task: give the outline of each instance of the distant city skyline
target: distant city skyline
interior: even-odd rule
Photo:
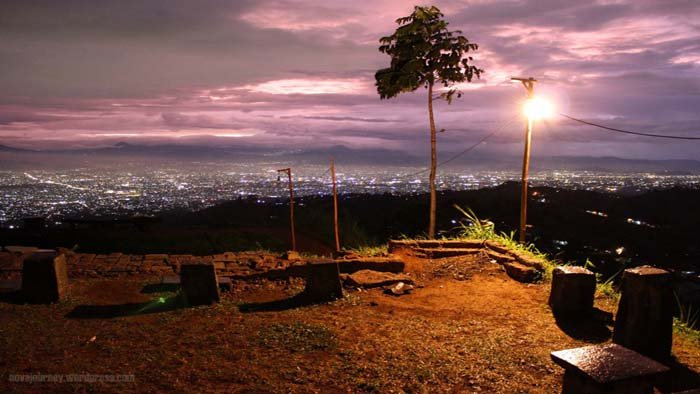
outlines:
[[[311,149],[342,145],[355,149],[388,149],[423,156],[427,153],[428,126],[424,90],[382,102],[374,89],[374,72],[388,64],[388,57],[378,52],[378,39],[395,31],[395,19],[410,13],[414,3],[393,0],[373,3],[330,1],[44,1],[9,1],[0,2],[0,139],[4,145],[35,149],[51,149],[107,146],[124,141],[135,144],[171,144]],[[522,1],[434,1],[450,24],[480,46],[475,63],[486,71],[480,80],[462,87],[464,96],[451,104],[439,103],[436,109],[437,126],[447,131],[438,135],[440,151],[459,151],[498,128],[503,129],[478,150],[492,155],[513,155],[522,152],[522,120],[519,107],[525,95],[522,87],[509,81],[510,76],[538,77],[537,90],[553,98],[559,111],[612,126],[650,132],[700,136],[700,1]],[[608,133],[557,118],[535,125],[534,156],[611,156],[642,159],[700,159],[700,142],[656,140]]]
[[[196,211],[237,198],[257,198],[260,203],[275,203],[274,199],[285,200],[287,191],[285,182],[277,182],[277,169],[286,163],[272,162],[261,164],[191,163],[187,166],[165,165],[153,167],[126,162],[121,167],[29,170],[25,171],[0,171],[0,183],[4,187],[0,198],[0,227],[7,225],[17,226],[24,217],[43,217],[59,221],[66,217],[117,216],[140,214],[161,214],[173,209]],[[633,194],[676,187],[697,189],[700,185],[700,173],[679,175],[671,173],[635,173],[571,170],[557,171],[532,171],[532,186],[548,186],[558,188],[623,194]],[[428,185],[421,167],[387,167],[351,165],[337,169],[339,194],[369,194],[413,195],[427,192]],[[509,181],[517,181],[520,175],[518,171],[495,169],[464,171],[446,169],[439,172],[438,185],[440,192],[478,189],[498,186]],[[331,191],[328,168],[324,165],[306,165],[293,168],[295,195],[299,197],[329,195]]]

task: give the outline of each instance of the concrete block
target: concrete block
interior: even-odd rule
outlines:
[[[565,369],[562,390],[562,394],[650,394],[654,393],[653,385],[669,368],[636,352],[616,344],[604,344],[551,352],[552,360]]]
[[[582,267],[570,266],[560,266],[553,270],[552,282],[549,300],[549,304],[553,312],[557,316],[588,316],[592,313],[596,281],[594,273]]]
[[[315,302],[323,302],[335,300],[343,297],[342,287],[339,272],[338,263],[334,262],[314,262],[306,265],[306,284],[304,294],[311,300]]]
[[[625,270],[623,274],[621,286],[621,298],[617,313],[613,334],[613,342],[621,345],[659,361],[667,360],[671,356],[674,301],[671,285],[672,275],[667,271],[649,266],[643,266]]]
[[[64,300],[68,292],[68,285],[67,266],[64,255],[58,253],[52,250],[46,251],[41,250],[31,254],[24,260],[22,272],[22,296],[27,302],[34,303],[52,303]]]
[[[183,264],[180,269],[181,285],[188,302],[191,306],[202,305],[210,305],[220,301],[220,296],[218,282],[215,267],[211,264]]]

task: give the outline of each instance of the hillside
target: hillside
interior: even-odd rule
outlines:
[[[292,300],[305,287],[301,278],[236,280],[217,306],[185,307],[178,301],[177,286],[160,284],[160,277],[127,274],[110,278],[74,276],[69,300],[49,306],[16,304],[6,296],[0,302],[0,392],[23,392],[29,389],[57,392],[75,392],[87,388],[81,383],[36,383],[30,386],[8,381],[9,374],[73,374],[78,373],[125,375],[130,381],[119,383],[94,382],[89,388],[104,392],[183,391],[224,392],[427,392],[548,393],[560,391],[562,370],[550,361],[549,352],[610,340],[611,326],[594,320],[575,324],[555,320],[547,306],[549,283],[524,284],[507,277],[500,265],[481,254],[429,260],[408,254],[399,254],[405,266],[403,275],[417,285],[411,293],[398,296],[384,294],[381,288],[365,289],[346,285],[345,297],[335,302],[301,306]],[[700,369],[700,344],[694,336],[676,333],[673,351],[676,358],[672,374],[663,384],[664,392],[700,386],[700,379],[694,371]],[[596,307],[614,313],[615,301],[600,293],[596,299]]]
[[[692,271],[700,270],[697,265],[700,255],[695,234],[700,218],[700,210],[695,202],[700,198],[700,190],[680,188],[654,191],[635,195],[626,195],[546,187],[534,187],[529,205],[528,222],[531,226],[529,239],[541,250],[563,261],[573,261],[580,265],[591,259],[606,276],[614,275],[625,263],[629,266],[651,264]],[[53,227],[42,232],[0,229],[0,238],[4,244],[34,245],[44,247],[77,247],[80,251],[98,253],[178,253],[211,254],[232,250],[267,249],[281,252],[289,248],[289,216],[287,200],[266,199],[262,204],[257,197],[229,201],[197,212],[175,211],[159,213],[160,222],[141,228],[111,225],[109,216],[90,228]],[[340,196],[339,206],[341,246],[348,248],[384,244],[389,238],[422,236],[427,228],[428,199],[426,194],[401,195],[345,194]],[[480,218],[494,221],[497,231],[509,232],[518,228],[519,187],[517,183],[507,183],[496,187],[474,190],[441,192],[438,201],[438,228],[442,236],[458,235],[465,218],[453,205],[473,209]],[[304,243],[300,249],[305,252],[326,255],[333,245],[332,200],[329,195],[296,198],[295,218],[297,231]],[[628,219],[638,220],[646,225],[631,224]],[[620,247],[625,248],[620,256],[614,252]],[[606,216],[595,215],[590,212],[603,212]]]

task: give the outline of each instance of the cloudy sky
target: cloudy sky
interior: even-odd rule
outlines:
[[[306,148],[344,145],[355,148],[376,147],[426,154],[428,135],[425,89],[390,100],[380,100],[373,85],[375,70],[388,66],[388,57],[378,52],[378,38],[394,31],[396,18],[411,13],[414,3],[403,1],[318,1],[92,0],[0,1],[0,139],[4,145],[39,148],[161,142]],[[562,1],[538,0],[506,1],[434,1],[451,25],[480,46],[475,63],[486,71],[480,80],[462,87],[465,95],[451,104],[437,103],[437,125],[447,131],[439,135],[441,152],[458,151],[498,128],[499,133],[480,149],[497,154],[516,154],[522,150],[523,118],[518,116],[525,89],[509,81],[510,76],[531,76],[539,79],[538,91],[553,98],[560,112],[619,128],[683,135],[700,135],[700,0]],[[609,155],[634,158],[700,158],[700,142],[657,140],[608,133],[555,118],[536,125],[534,148],[539,155]]]

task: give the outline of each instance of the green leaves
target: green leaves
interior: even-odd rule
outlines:
[[[444,16],[436,6],[424,7],[416,6],[412,15],[396,19],[399,26],[392,35],[380,38],[379,52],[388,54],[391,58],[390,67],[379,70],[374,76],[378,93],[382,99],[392,98],[400,93],[413,91],[422,86],[439,83],[446,87],[465,81],[471,82],[474,76],[479,77],[483,70],[471,64],[473,58],[464,54],[478,49],[478,45],[471,42],[458,31],[447,30],[448,23],[442,19]],[[455,93],[460,97],[461,93],[451,90],[442,95],[450,103]]]

